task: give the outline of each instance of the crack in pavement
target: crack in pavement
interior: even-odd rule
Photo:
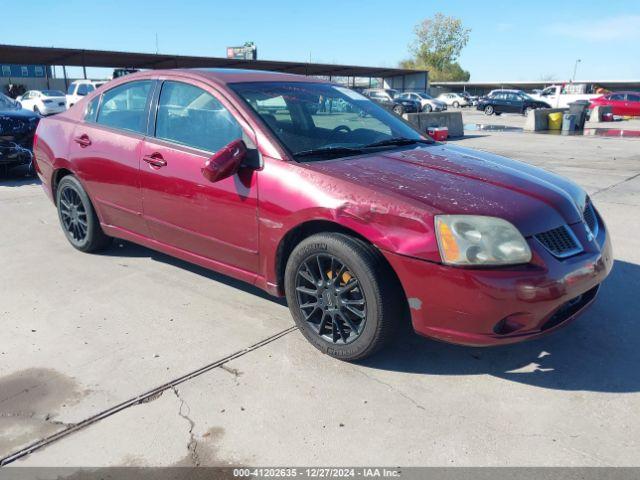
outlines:
[[[352,370],[364,376],[369,379],[387,387],[392,391],[409,401],[416,407],[426,411],[426,408],[414,399],[400,390],[394,386],[381,380],[370,375],[363,371],[353,367]]]
[[[590,196],[594,196],[604,192],[609,191],[617,187],[638,177],[640,177],[640,172],[618,182],[596,191],[592,194]]]
[[[193,464],[197,467],[200,465],[200,460],[197,451],[198,446],[197,439],[193,431],[195,427],[195,422],[189,417],[190,407],[182,397],[179,392],[178,388],[174,386],[172,389],[175,395],[180,402],[178,415],[184,419],[189,423],[189,429],[188,431],[190,438],[187,448],[189,452]],[[187,407],[187,414],[183,413],[183,407]]]
[[[56,420],[51,420],[51,414],[47,414],[43,419],[40,415],[39,417],[34,411],[30,413],[0,413],[0,418],[23,418],[36,420],[44,422],[52,425],[68,427],[69,428],[76,425],[73,423],[68,423]]]
[[[130,399],[100,412],[77,423],[71,424],[66,428],[31,444],[5,457],[0,459],[0,467],[7,465],[44,447],[67,436],[130,407],[151,401],[165,391],[223,365],[228,362],[245,355],[266,345],[294,331],[298,330],[297,326],[292,326],[260,341],[252,345],[206,365]]]

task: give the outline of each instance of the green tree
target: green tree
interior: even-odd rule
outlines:
[[[428,69],[430,73],[430,79],[437,81],[468,81],[471,74],[463,69],[458,62],[461,51],[468,44],[470,29],[464,28],[460,19],[446,16],[441,13],[436,13],[433,18],[425,19],[415,27],[414,32],[416,37],[410,48],[412,58],[399,63],[404,68]]]

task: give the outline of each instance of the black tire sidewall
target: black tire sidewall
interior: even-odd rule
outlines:
[[[292,315],[297,326],[308,341],[319,350],[335,358],[349,361],[358,359],[367,356],[378,348],[377,342],[380,334],[381,318],[383,314],[382,298],[383,294],[377,281],[375,272],[364,258],[362,243],[344,235],[338,234],[319,234],[302,241],[294,250],[288,260],[285,272],[285,290],[288,304]],[[303,261],[313,255],[320,253],[325,253],[333,255],[345,263],[358,280],[362,288],[367,310],[364,330],[357,339],[348,344],[333,344],[322,338],[308,325],[298,304],[296,292],[296,278],[298,269]]]
[[[489,116],[493,114],[494,112],[494,108],[490,105],[489,105],[485,107],[484,110],[485,115],[489,115]]]
[[[401,106],[397,106],[393,107],[393,112],[397,115],[401,116],[404,112],[404,108]]]
[[[426,104],[424,108],[423,107],[423,112],[428,113],[430,113],[432,110],[432,108],[430,104]]]

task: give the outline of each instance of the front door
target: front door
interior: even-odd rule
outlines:
[[[107,91],[100,97],[95,97],[87,106],[83,122],[77,125],[69,149],[70,160],[77,166],[80,175],[104,223],[141,235],[148,235],[146,223],[142,217],[142,208],[139,171],[139,165],[142,142],[147,128],[148,106],[154,81],[149,80],[140,80],[123,84]]]
[[[155,135],[145,139],[142,149],[141,176],[144,214],[153,237],[158,241],[190,253],[250,272],[258,272],[257,171],[243,167],[236,175],[213,183],[204,178],[202,171],[204,164],[217,151],[235,139],[246,138],[243,129],[233,115],[207,86],[166,80],[162,85],[157,104],[157,116],[155,124]]]

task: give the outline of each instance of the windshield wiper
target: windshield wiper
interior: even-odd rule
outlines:
[[[314,156],[331,155],[329,156],[338,155],[347,155],[358,154],[363,152],[361,148],[343,147],[325,147],[307,150],[294,153],[294,157],[305,157]]]
[[[388,146],[397,146],[408,145],[418,143],[431,144],[434,142],[424,139],[413,139],[401,137],[393,137],[388,139],[372,143],[362,146],[362,148],[372,148]]]

